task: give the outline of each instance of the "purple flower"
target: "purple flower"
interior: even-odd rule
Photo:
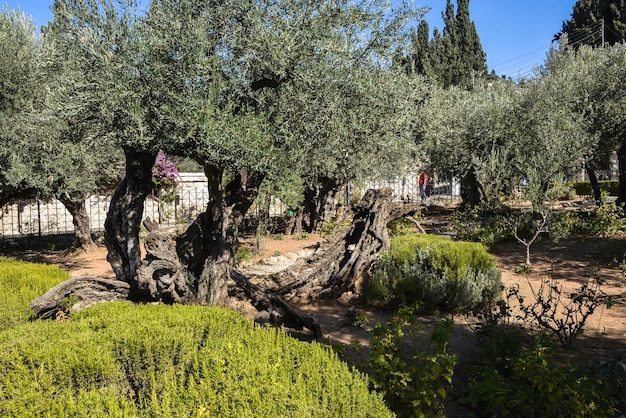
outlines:
[[[153,186],[155,192],[164,189],[174,187],[178,184],[180,177],[179,172],[177,167],[178,161],[160,152],[157,156],[155,163],[152,170]]]

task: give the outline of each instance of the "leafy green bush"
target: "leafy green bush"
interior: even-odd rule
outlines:
[[[622,208],[613,203],[593,207],[590,210],[579,212],[579,222],[576,222],[572,231],[574,235],[583,236],[600,236],[604,237],[611,236],[624,229],[624,225],[621,219],[624,214]]]
[[[244,262],[254,258],[255,254],[254,250],[249,247],[245,245],[240,244],[237,248],[235,254],[235,264],[237,265]]]
[[[32,300],[42,295],[51,288],[70,278],[69,273],[61,270],[57,267],[18,261],[7,258],[0,257],[0,308],[0,331],[16,326],[31,319],[32,315],[29,305]]]
[[[505,298],[498,301],[491,309],[485,308],[474,313],[480,322],[474,327],[477,343],[467,369],[468,383],[460,395],[460,402],[473,409],[477,416],[517,417],[521,416],[554,417],[577,417],[618,416],[626,410],[624,395],[626,388],[626,370],[617,362],[588,363],[584,366],[572,364],[565,358],[553,355],[553,344],[549,331],[544,327],[539,331],[525,329],[524,314],[520,315],[520,309],[512,305],[519,296],[518,288],[509,288],[504,291]],[[536,304],[551,304],[554,302],[537,299]]]
[[[474,410],[479,416],[518,417],[524,416],[549,417],[580,417],[619,416],[616,401],[622,396],[626,381],[624,371],[618,364],[611,367],[583,367],[557,361],[552,354],[551,348],[546,339],[537,338],[528,346],[523,344],[518,330],[513,327],[500,325],[490,329],[492,338],[480,339],[476,355],[468,371],[469,377],[468,386],[461,399],[462,403]]]
[[[456,357],[447,353],[447,343],[452,330],[453,320],[444,319],[433,326],[429,336],[425,327],[418,320],[416,307],[401,307],[396,318],[386,325],[378,324],[369,330],[372,336],[369,368],[372,370],[370,377],[374,388],[382,394],[390,408],[400,417],[437,416],[442,414],[447,393],[446,388],[451,385],[454,367],[456,363]]]
[[[552,238],[557,238],[568,235],[584,237],[608,237],[613,236],[624,230],[625,225],[622,220],[624,213],[623,208],[613,203],[591,207],[577,212],[555,212],[550,227],[550,234]]]
[[[387,307],[420,302],[427,311],[437,309],[447,312],[452,312],[484,303],[484,295],[496,293],[501,287],[500,271],[495,268],[495,258],[488,254],[483,244],[453,241],[444,237],[414,234],[391,238],[391,250],[382,257],[375,268],[368,292],[367,302],[372,306]]]
[[[407,234],[417,229],[415,223],[405,217],[401,217],[396,219],[391,220],[387,225],[388,232],[390,236],[395,236]],[[414,216],[419,219],[419,212]]]
[[[338,226],[336,221],[334,220],[328,220],[323,223],[320,227],[318,231],[318,232],[322,238],[326,238],[330,236],[334,232],[337,227]]]
[[[548,200],[559,201],[564,201],[573,200],[577,198],[577,194],[575,189],[569,184],[557,183],[553,183],[547,191],[546,196]]]
[[[280,330],[254,328],[254,324],[232,310],[194,306],[136,306],[129,303],[118,302],[97,305],[62,322],[32,322],[0,333],[0,367],[4,372],[0,378],[0,417],[74,416],[193,417],[223,416],[250,417],[304,416],[311,417],[392,417],[381,398],[369,392],[365,377],[348,369],[326,346],[295,341]]]
[[[451,216],[449,220],[452,226],[457,232],[457,237],[464,241],[479,242],[487,246],[488,248],[493,249],[500,243],[514,240],[513,232],[506,221],[508,213],[503,212],[506,207],[501,207],[499,212],[478,207],[473,207],[462,211],[457,211]]]

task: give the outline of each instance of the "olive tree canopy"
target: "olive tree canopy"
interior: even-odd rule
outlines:
[[[202,165],[208,178],[210,201],[206,210],[177,241],[176,251],[188,275],[185,298],[202,303],[223,304],[226,296],[225,284],[232,267],[239,223],[254,200],[264,177],[284,167],[303,169],[302,175],[317,165],[302,162],[320,160],[329,149],[344,151],[326,155],[327,167],[345,167],[346,151],[352,160],[368,159],[383,141],[394,147],[397,139],[407,138],[398,120],[406,119],[405,98],[382,94],[384,85],[395,86],[398,80],[389,74],[392,53],[407,39],[408,24],[422,13],[404,4],[394,11],[381,2],[271,1],[234,0],[218,2],[170,0],[152,0],[146,13],[139,11],[136,1],[89,0],[73,1],[57,0],[53,7],[55,17],[50,29],[58,43],[75,56],[72,60],[85,76],[85,91],[80,101],[92,111],[92,124],[99,126],[101,138],[119,145],[126,155],[126,177],[116,192],[107,218],[105,239],[109,252],[109,259],[118,278],[130,283],[135,298],[149,298],[146,289],[136,281],[141,262],[138,236],[144,199],[150,191],[150,173],[157,151],[193,158]],[[309,112],[319,110],[322,103],[333,111],[332,119],[320,120]],[[372,110],[371,96],[387,100]],[[343,98],[333,92],[334,88],[349,95]],[[354,140],[363,146],[354,150]],[[362,149],[371,151],[367,154],[358,153]],[[316,96],[320,100],[305,103]]]

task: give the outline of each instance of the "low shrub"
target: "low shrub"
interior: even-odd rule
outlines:
[[[317,232],[319,233],[322,238],[326,238],[330,236],[334,232],[337,227],[338,226],[336,221],[334,220],[329,220],[327,221],[326,221],[322,224]]]
[[[513,232],[507,222],[509,213],[504,211],[507,209],[503,206],[497,211],[476,207],[469,208],[462,211],[455,212],[449,219],[451,225],[457,232],[457,237],[464,241],[479,242],[485,245],[490,249],[494,249],[499,243],[515,240]]]
[[[577,197],[576,189],[569,184],[557,183],[553,183],[547,191],[546,194],[547,199],[551,201],[564,201],[575,200]]]
[[[613,203],[607,204],[605,203],[598,206],[593,206],[577,212],[566,211],[564,212],[555,212],[549,228],[550,234],[552,238],[557,238],[569,235],[581,237],[609,237],[614,236],[623,231],[625,227],[622,219],[624,215],[623,208]]]
[[[387,225],[388,232],[390,236],[395,236],[407,234],[413,232],[417,230],[416,224],[406,217],[401,217],[396,219],[391,220]],[[420,212],[416,213],[415,218],[419,218]]]
[[[117,302],[97,305],[62,322],[39,321],[22,325],[0,333],[0,368],[4,371],[0,381],[0,417],[72,416],[199,417],[219,416],[250,417],[302,416],[313,417],[391,417],[380,396],[370,393],[364,376],[352,371],[322,344],[297,342],[278,329],[254,328],[254,324],[232,310],[195,306],[133,305],[129,303]]]
[[[619,181],[613,180],[602,180],[598,181],[598,185],[601,191],[602,192],[606,193],[610,196],[619,196]],[[590,181],[581,181],[579,182],[574,182],[570,185],[575,189],[577,195],[584,196],[592,196],[593,192]]]
[[[540,337],[535,338],[531,344],[523,344],[518,328],[502,325],[490,327],[490,338],[480,338],[477,351],[468,369],[468,384],[461,397],[461,402],[473,410],[477,416],[519,417],[598,417],[619,416],[620,412],[616,407],[623,407],[618,400],[623,396],[626,373],[619,365],[597,364],[584,367],[557,360],[554,356],[548,340]]]
[[[579,222],[576,222],[572,231],[573,234],[579,236],[596,236],[607,237],[615,235],[624,229],[624,225],[622,221],[624,214],[622,207],[612,203],[610,204],[603,204],[579,213]]]
[[[237,248],[235,254],[235,265],[238,265],[251,259],[254,258],[255,254],[254,250],[249,247],[245,245],[240,244]]]
[[[62,270],[57,267],[40,264],[17,261],[8,258],[0,257],[0,308],[0,331],[19,325],[30,320],[33,315],[29,305],[32,300],[42,295],[51,288],[70,278],[69,273]]]
[[[378,324],[369,330],[372,335],[370,346],[371,350],[369,355],[370,361],[367,367],[371,371],[370,379],[374,388],[381,393],[389,406],[399,417],[443,416],[444,405],[447,395],[447,389],[451,387],[454,368],[457,361],[456,357],[447,353],[447,343],[452,331],[453,319],[446,319],[427,327],[419,321],[415,307],[401,307],[396,318],[385,325]]]
[[[544,326],[528,329],[524,309],[514,305],[526,303],[520,300],[519,290],[517,286],[503,290],[505,298],[496,302],[493,308],[474,312],[479,321],[474,327],[477,342],[467,367],[468,384],[459,397],[461,403],[471,408],[476,416],[518,417],[523,416],[552,417],[571,417],[621,416],[626,409],[623,393],[626,388],[626,369],[618,362],[591,362],[584,365],[569,362],[569,355],[558,357],[553,352],[554,343],[552,337],[554,330]],[[552,307],[556,299],[536,298],[530,305],[537,307]],[[563,321],[562,326],[568,327],[567,321]],[[559,286],[552,284],[556,292]]]
[[[388,307],[404,304],[411,305],[419,302],[427,311],[438,309],[447,312],[453,312],[484,303],[484,294],[493,294],[501,288],[501,276],[495,265],[495,258],[487,252],[483,244],[453,241],[444,237],[416,234],[395,237],[391,238],[391,250],[382,257],[375,267],[368,291],[367,301],[371,306]]]

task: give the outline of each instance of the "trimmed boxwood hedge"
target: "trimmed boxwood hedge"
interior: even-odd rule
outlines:
[[[320,344],[300,342],[275,329],[258,327],[238,313],[228,309],[192,306],[136,305],[126,301],[96,305],[63,321],[37,321],[18,325],[0,332],[0,417],[112,417],[272,417],[287,416],[312,417],[392,417],[379,395],[369,392],[365,376],[348,368],[329,347]],[[26,271],[34,268],[27,263],[21,263]],[[3,285],[0,297],[8,290]]]
[[[373,306],[392,307],[402,304],[420,303],[426,311],[439,310],[446,312],[453,312],[466,308],[474,308],[486,301],[485,296],[493,297],[501,291],[501,273],[496,267],[495,257],[488,253],[484,245],[472,242],[454,241],[446,237],[420,234],[391,237],[391,250],[381,258],[374,270],[368,293],[368,303]]]

